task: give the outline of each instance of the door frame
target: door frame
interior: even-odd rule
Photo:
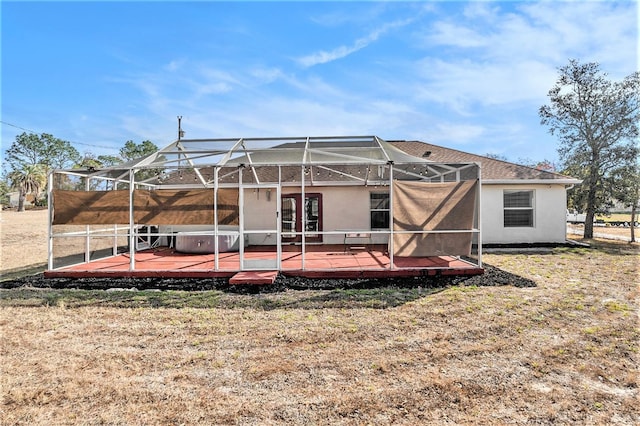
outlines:
[[[317,237],[313,237],[305,236],[305,242],[308,243],[323,242],[323,235],[321,234],[323,230],[323,201],[322,203],[323,193],[304,193],[305,203],[302,203],[302,197],[303,193],[297,193],[282,193],[280,196],[280,206],[282,206],[284,198],[294,198],[296,203],[296,216],[295,223],[297,232],[314,232],[303,229],[303,223],[308,223],[304,220],[304,214],[306,211],[306,202],[307,198],[316,198],[319,200],[318,205],[318,215],[317,220],[318,226],[317,233]],[[284,237],[284,232],[282,232],[280,239],[281,242],[289,244],[292,243],[297,243],[302,241],[302,235],[297,235],[293,237]],[[279,222],[279,226],[282,231],[282,220],[283,216],[281,211]],[[299,205],[303,208],[298,208]]]
[[[261,270],[270,269],[275,269],[279,271],[281,268],[282,250],[281,231],[281,200],[280,196],[281,188],[278,184],[250,184],[239,186],[239,208],[240,212],[239,217],[240,245],[239,243],[240,267],[241,271]],[[244,194],[247,189],[266,190],[267,194],[268,190],[275,191],[275,227],[267,229],[253,229],[249,230],[245,229],[245,219],[244,221],[245,209]],[[255,234],[272,233],[275,235],[276,251],[275,265],[271,267],[257,266],[253,267],[247,264],[247,259],[245,255],[245,235]]]

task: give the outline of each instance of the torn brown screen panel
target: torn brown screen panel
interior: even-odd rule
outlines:
[[[129,190],[97,191],[75,191],[53,190],[53,204],[54,210],[53,225],[71,224],[80,225],[103,224],[129,224]]]
[[[444,183],[429,183],[393,181],[393,201],[394,231],[466,230],[473,228],[477,181],[471,181]],[[420,257],[425,256],[448,255],[470,255],[473,233],[456,233],[394,234],[394,255]]]
[[[138,190],[134,191],[134,215],[136,223],[158,224],[165,225],[198,224],[214,224],[214,189],[202,189],[200,190],[158,190],[152,191]],[[218,194],[218,224],[238,224],[238,191],[233,189],[219,189]]]

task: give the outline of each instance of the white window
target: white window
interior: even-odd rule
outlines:
[[[372,193],[370,195],[370,222],[372,230],[379,229],[389,229],[390,208],[389,205],[389,193]]]
[[[504,227],[534,227],[534,190],[505,190],[503,194],[504,216]]]

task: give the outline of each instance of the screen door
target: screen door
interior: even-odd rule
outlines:
[[[280,270],[281,246],[279,235],[280,192],[278,186],[262,186],[246,187],[242,189],[242,225],[243,243],[241,247],[241,270]]]

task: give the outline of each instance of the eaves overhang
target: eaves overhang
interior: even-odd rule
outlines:
[[[483,179],[482,182],[483,185],[541,185],[539,184],[548,185],[574,185],[581,184],[583,181],[579,179],[568,178],[566,179]]]

